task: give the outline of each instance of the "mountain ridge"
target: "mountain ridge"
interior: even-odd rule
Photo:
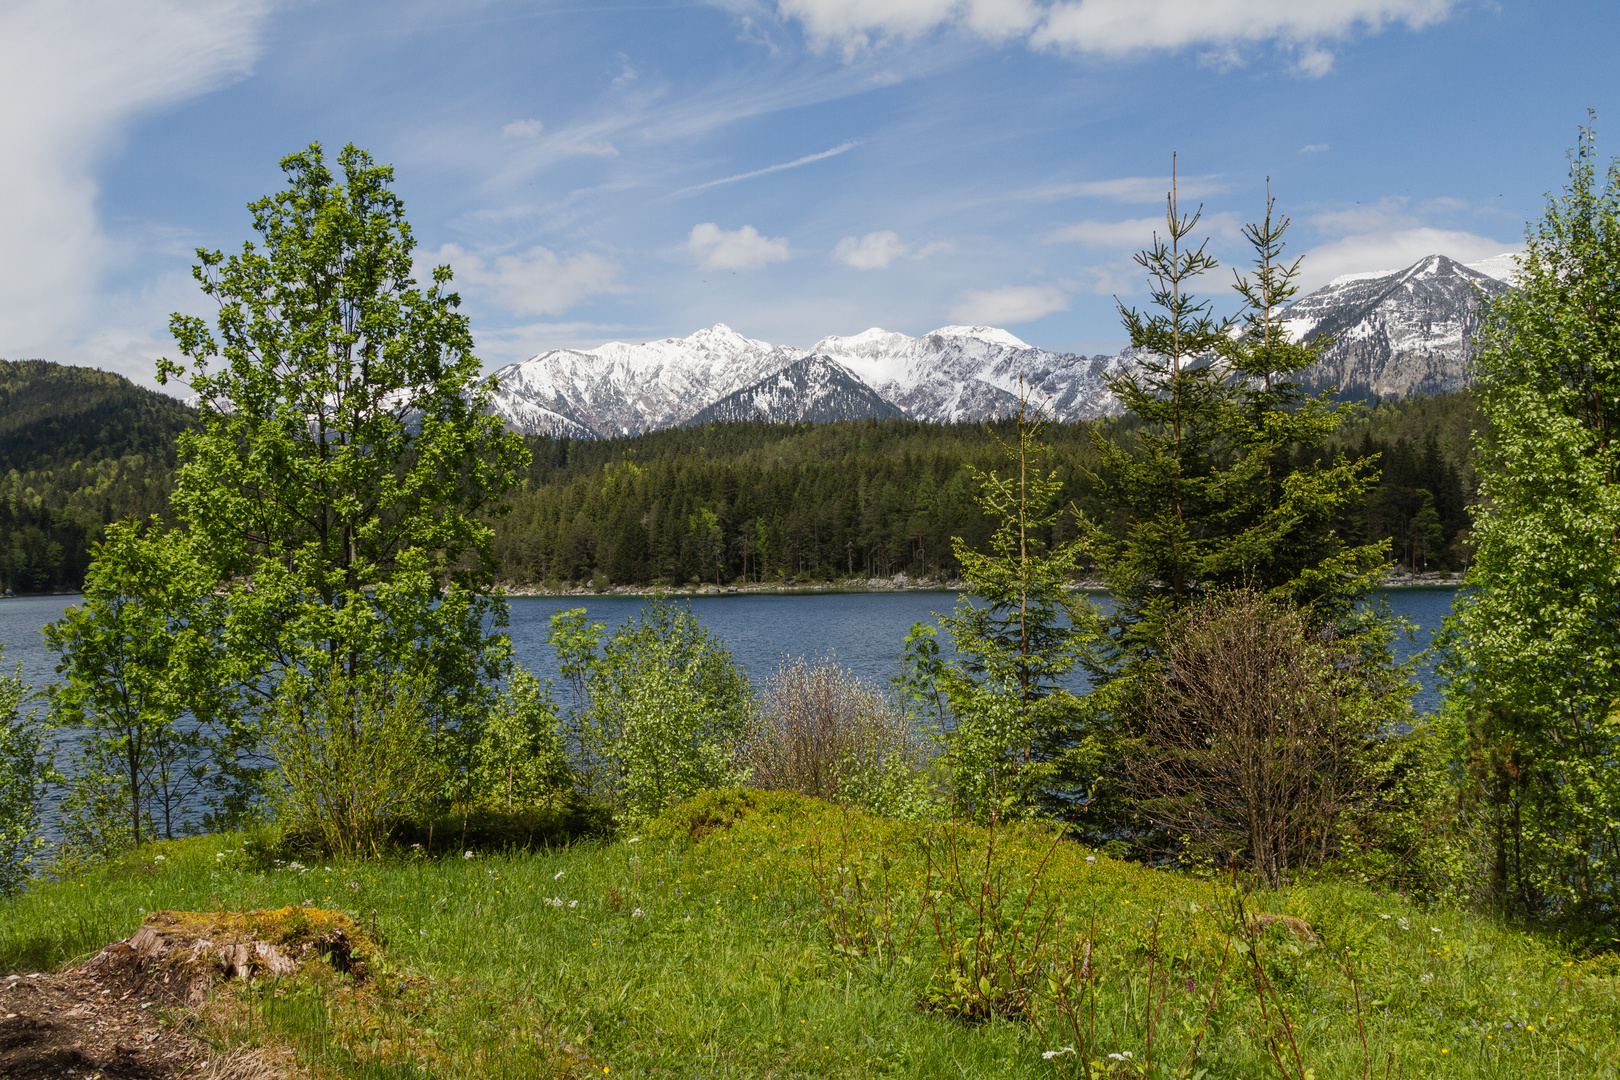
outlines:
[[[492,410],[520,433],[572,438],[609,438],[724,418],[845,419],[875,414],[874,398],[911,419],[936,422],[984,421],[1013,413],[1024,391],[1043,401],[1055,421],[1079,421],[1117,414],[1121,409],[1106,380],[1134,364],[1133,351],[1093,356],[1044,350],[998,327],[949,325],[916,337],[876,327],[848,336],[828,335],[806,350],[747,337],[721,322],[688,335],[638,343],[611,342],[591,349],[554,349],[499,369]],[[1401,269],[1342,275],[1290,305],[1284,313],[1290,332],[1299,338],[1333,337],[1320,363],[1301,375],[1311,391],[1334,389],[1342,396],[1371,400],[1459,390],[1465,386],[1479,300],[1505,292],[1517,266],[1511,253],[1467,265],[1437,253]],[[794,367],[815,357],[837,367]]]

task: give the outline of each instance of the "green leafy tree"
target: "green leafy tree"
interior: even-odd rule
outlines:
[[[552,806],[572,791],[572,777],[563,750],[556,707],[547,684],[519,665],[515,666],[507,685],[483,729],[481,740],[474,749],[475,788],[484,804],[508,812],[520,809]]]
[[[27,863],[44,844],[38,833],[39,820],[38,802],[48,775],[47,763],[41,753],[42,741],[40,728],[32,712],[23,711],[29,696],[29,688],[22,678],[20,664],[12,676],[0,675],[0,899],[15,893],[27,882]],[[0,665],[5,659],[0,646]]]
[[[243,665],[236,680],[264,706],[284,689],[303,700],[334,670],[356,680],[367,670],[405,671],[428,680],[420,711],[431,728],[459,733],[441,746],[464,772],[478,725],[508,660],[504,602],[491,591],[495,569],[490,523],[529,455],[487,410],[492,386],[480,377],[469,325],[442,265],[424,288],[411,275],[414,242],[388,168],[348,145],[330,168],[318,144],[281,162],[289,187],[249,206],[263,246],[247,243],[235,256],[199,249],[195,278],[220,307],[213,328],[201,318],[175,315],[170,325],[189,366],[164,360],[160,378],[182,377],[199,396],[202,430],[185,433],[174,502],[180,518],[227,584],[229,638]]]
[[[1561,916],[1611,922],[1620,894],[1620,441],[1620,161],[1601,173],[1593,133],[1585,128],[1571,156],[1568,184],[1528,233],[1514,289],[1485,304],[1475,371],[1485,428],[1480,432],[1477,463],[1483,499],[1472,535],[1477,550],[1451,624],[1448,694],[1466,718],[1469,736],[1464,755],[1477,785],[1478,809],[1491,830],[1490,892],[1503,911],[1521,917]]]
[[[1026,400],[1020,402],[1014,439],[999,443],[1009,471],[974,471],[982,511],[995,525],[985,552],[957,537],[952,550],[962,567],[963,597],[952,614],[940,617],[962,661],[942,661],[932,628],[916,623],[907,639],[908,662],[898,684],[942,732],[954,780],[956,813],[985,820],[994,812],[1029,812],[1041,791],[1060,775],[1059,761],[1075,752],[1083,737],[1076,728],[1077,701],[1059,684],[1093,646],[1099,627],[1096,609],[1071,587],[1080,570],[1083,546],[1078,539],[1053,543],[1051,533],[1061,514],[1059,477],[1042,467],[1046,449],[1040,440],[1044,419]]]
[[[235,718],[232,697],[218,682],[227,649],[220,632],[222,613],[213,573],[188,536],[164,530],[155,519],[145,524],[129,520],[109,525],[107,540],[96,547],[81,604],[68,608],[60,620],[44,628],[48,645],[58,653],[60,681],[52,687],[52,723],[79,730],[80,755],[74,782],[88,787],[72,805],[101,805],[110,779],[121,794],[129,843],[138,846],[156,828],[171,839],[188,816],[200,823],[201,800],[210,800],[217,814],[240,803],[253,782],[254,772],[239,759],[252,740]],[[88,845],[92,852],[109,845],[96,841]],[[99,810],[84,821],[106,819]]]
[[[623,821],[636,824],[703,790],[734,785],[745,778],[736,760],[747,730],[751,697],[748,682],[722,643],[712,638],[687,607],[657,597],[609,636],[598,654],[601,626],[586,623],[583,608],[554,616],[551,642],[558,651],[566,678],[576,679],[584,694],[565,721],[571,743],[578,748],[577,770],[587,795],[606,801]]]

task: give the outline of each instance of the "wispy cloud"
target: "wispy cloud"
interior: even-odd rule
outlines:
[[[1141,248],[1149,244],[1156,232],[1163,236],[1168,225],[1163,215],[1117,221],[1084,221],[1060,228],[1042,237],[1042,242],[1047,244],[1071,242],[1106,248]],[[1222,212],[1202,215],[1198,222],[1198,235],[1234,239],[1240,237],[1242,225],[1236,213]]]
[[[897,258],[923,259],[949,248],[949,243],[933,242],[914,249],[890,229],[868,233],[859,238],[852,236],[842,238],[835,247],[833,254],[838,261],[855,269],[868,270],[886,268]]]
[[[540,245],[519,253],[488,257],[464,250],[457,244],[446,244],[435,252],[425,253],[420,261],[426,266],[450,264],[458,282],[471,292],[518,316],[561,314],[589,296],[628,291],[619,280],[620,267],[608,257],[592,251],[563,257]]]
[[[688,238],[687,249],[696,257],[701,268],[707,270],[756,270],[774,262],[787,260],[789,255],[787,238],[772,238],[761,235],[752,225],[746,225],[734,231],[723,230],[716,223],[703,223],[693,227]]]
[[[959,323],[968,324],[1006,325],[1028,322],[1059,311],[1067,310],[1069,306],[1067,292],[1055,285],[1028,285],[1024,286],[1007,286],[983,290],[965,290],[958,295],[950,310],[951,317]]]
[[[840,155],[860,145],[860,140],[850,140],[828,150],[808,155],[786,162],[690,186],[676,191],[674,195],[683,195],[719,186],[792,169]]]
[[[16,0],[0,7],[0,98],[10,103],[0,114],[0,147],[8,164],[0,177],[0,355],[36,354],[43,343],[79,337],[102,322],[97,294],[102,277],[118,253],[103,231],[96,211],[99,194],[92,169],[102,151],[136,115],[199,94],[248,74],[259,51],[259,35],[267,5],[261,0],[221,0],[211,3],[163,0],[133,5],[125,0]],[[161,312],[146,316],[161,326]]]

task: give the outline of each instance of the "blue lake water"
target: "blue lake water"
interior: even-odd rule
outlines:
[[[944,590],[790,595],[748,594],[693,597],[687,602],[712,634],[723,640],[757,686],[785,660],[828,655],[863,679],[885,688],[903,656],[903,637],[917,621],[938,626],[937,613],[950,611],[959,595]],[[546,642],[552,614],[583,606],[591,619],[614,629],[641,609],[643,598],[622,596],[512,597],[510,634],[517,660],[542,677],[557,677],[556,657]],[[23,678],[39,692],[55,680],[55,655],[49,651],[39,630],[79,599],[75,596],[0,598],[0,641],[6,673],[21,667]],[[1403,661],[1426,648],[1450,608],[1455,589],[1395,589],[1385,593],[1393,610],[1416,626],[1414,636],[1396,641],[1397,658]],[[1440,697],[1428,666],[1419,669],[1419,687],[1413,702],[1419,713],[1433,710]],[[61,792],[51,791],[42,809],[47,840],[58,840],[53,811]],[[57,744],[68,742],[70,732],[55,732]],[[1070,689],[1083,690],[1084,677],[1077,675]],[[1092,600],[1106,605],[1107,595],[1094,594]]]
[[[938,625],[935,613],[949,611],[956,601],[956,593],[915,591],[792,595],[750,594],[693,597],[689,601],[696,616],[725,643],[757,684],[785,659],[828,654],[863,678],[884,685],[897,669],[906,632],[916,621]],[[555,676],[555,657],[545,642],[551,616],[558,611],[584,606],[590,618],[615,628],[641,608],[642,598],[617,596],[512,597],[510,632],[517,659],[541,676]],[[0,598],[0,639],[7,673],[21,663],[23,678],[40,690],[55,680],[54,656],[46,647],[39,628],[59,617],[76,596]],[[1403,660],[1426,647],[1450,608],[1456,590],[1447,588],[1390,590],[1385,593],[1394,611],[1418,627],[1413,639],[1397,641],[1397,654]],[[1439,701],[1431,673],[1425,668],[1419,674],[1420,689],[1414,701],[1419,711],[1430,711]]]

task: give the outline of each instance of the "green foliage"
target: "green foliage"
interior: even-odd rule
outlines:
[[[1021,400],[1012,440],[999,442],[1009,473],[974,470],[980,508],[993,525],[987,551],[977,551],[959,537],[952,546],[962,570],[963,595],[952,614],[940,617],[963,661],[943,662],[930,628],[918,623],[907,637],[907,663],[896,682],[945,741],[956,813],[983,823],[996,813],[1026,814],[1062,775],[1060,761],[1086,737],[1076,721],[1079,706],[1059,682],[1088,652],[1098,634],[1098,617],[1092,605],[1071,587],[1080,570],[1083,549],[1078,539],[1052,543],[1062,485],[1056,473],[1043,469],[1047,448],[1041,441],[1043,417]]]
[[[432,681],[421,673],[369,671],[350,677],[335,663],[325,679],[293,678],[283,682],[267,731],[267,747],[278,765],[281,790],[279,818],[287,829],[310,827],[320,834],[326,850],[347,859],[379,856],[395,823],[424,812],[443,783],[441,756],[427,722]]]
[[[1468,740],[1460,750],[1473,779],[1477,806],[1491,834],[1490,883],[1493,902],[1513,915],[1602,924],[1611,936],[1620,892],[1620,622],[1620,447],[1615,440],[1620,407],[1620,160],[1601,174],[1593,134],[1585,129],[1570,159],[1569,183],[1528,233],[1515,288],[1485,306],[1476,369],[1480,410],[1486,420],[1477,461],[1483,499],[1473,537],[1479,550],[1453,617],[1448,693],[1466,717]]]
[[[972,470],[995,469],[1002,459],[1000,442],[1017,436],[1011,419],[989,425],[878,421],[807,424],[728,423],[653,432],[630,438],[584,442],[531,438],[534,461],[495,540],[503,574],[512,582],[585,581],[598,574],[613,584],[679,584],[737,580],[784,583],[895,575],[952,579],[960,573],[952,542],[957,537],[982,550],[992,527],[975,500],[979,489]],[[1065,485],[1057,505],[1088,504],[1083,469],[1094,460],[1084,424],[1050,425],[1048,466]],[[1071,515],[1054,520],[1047,541],[1060,543],[1076,533]]]
[[[486,413],[491,387],[480,379],[469,326],[442,266],[424,290],[411,278],[413,239],[388,169],[350,145],[339,154],[335,174],[316,145],[281,162],[290,186],[249,206],[264,247],[247,242],[237,256],[201,250],[194,277],[219,306],[215,329],[197,317],[175,315],[170,325],[191,369],[165,359],[159,377],[184,377],[201,401],[201,431],[185,431],[174,503],[181,520],[230,586],[226,635],[237,645],[234,681],[262,707],[290,675],[325,678],[335,662],[349,677],[421,660],[431,685],[421,696],[422,715],[434,729],[467,729],[450,746],[464,760],[507,660],[504,604],[489,593],[494,571],[489,519],[504,509],[501,499],[527,458],[520,441]]]
[[[750,694],[747,680],[722,643],[711,638],[687,606],[657,597],[609,637],[598,653],[603,628],[586,623],[583,608],[553,615],[550,643],[558,650],[564,676],[576,686],[576,703],[565,718],[565,740],[577,750],[576,769],[586,795],[605,800],[626,823],[639,823],[704,789],[733,785],[741,779],[736,757],[747,725]]]
[[[571,792],[571,773],[563,751],[556,708],[546,684],[520,665],[516,665],[502,694],[483,726],[482,735],[473,752],[473,787],[482,803],[491,808],[511,812],[519,809],[548,807],[564,800]]]
[[[28,876],[27,862],[44,845],[37,833],[39,822],[37,802],[48,773],[47,764],[41,753],[41,731],[32,711],[23,712],[30,694],[19,665],[13,676],[0,675],[0,900],[20,890]],[[0,665],[5,660],[0,646]]]
[[[153,822],[171,840],[188,820],[194,828],[205,801],[218,813],[240,806],[255,776],[239,759],[253,739],[231,712],[229,698],[216,681],[228,647],[220,635],[222,612],[213,574],[187,534],[165,531],[155,519],[145,524],[129,520],[111,525],[86,578],[84,600],[44,630],[48,645],[58,654],[57,672],[63,679],[51,687],[52,724],[77,730],[80,755],[73,771],[84,787],[69,804],[76,809],[81,845],[98,852],[125,835],[134,847],[150,837]],[[106,826],[107,778],[116,778],[128,827],[90,840]]]

